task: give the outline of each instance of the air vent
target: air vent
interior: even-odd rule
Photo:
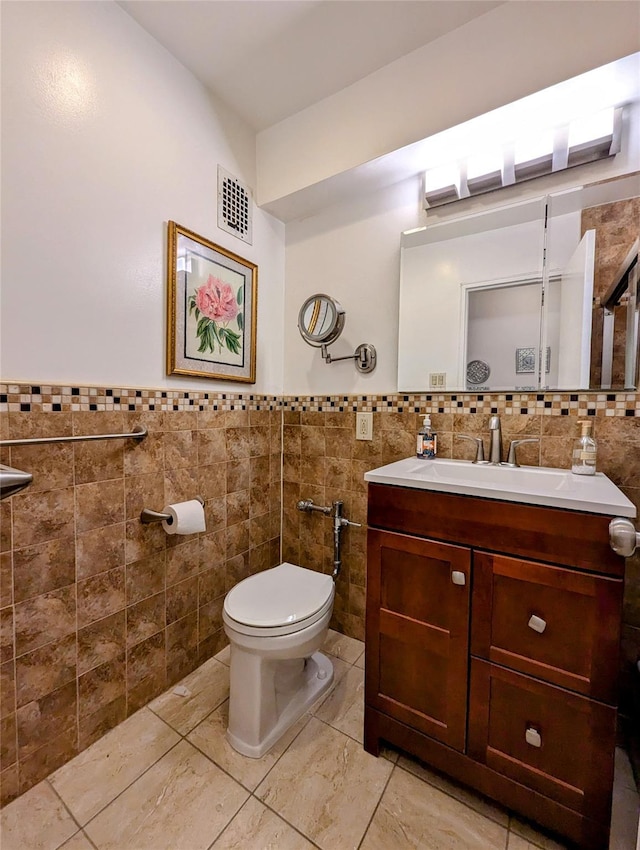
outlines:
[[[218,227],[234,235],[248,244],[252,244],[252,208],[253,204],[251,190],[237,178],[232,175],[219,165],[218,170]]]

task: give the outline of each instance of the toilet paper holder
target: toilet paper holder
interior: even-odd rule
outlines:
[[[146,508],[142,510],[140,517],[140,521],[144,524],[160,523],[165,521],[170,525],[173,521],[173,517],[169,514],[162,512],[155,511],[151,509]],[[194,497],[198,500],[203,507],[205,503],[201,496]]]

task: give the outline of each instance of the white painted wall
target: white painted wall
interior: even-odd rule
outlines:
[[[398,291],[401,231],[414,226],[419,214],[419,201],[416,181],[410,180],[383,191],[355,198],[351,203],[332,207],[318,215],[287,225],[286,238],[285,361],[285,390],[287,394],[359,394],[397,391]],[[378,353],[378,363],[375,372],[360,375],[350,361],[324,364],[319,349],[310,347],[304,342],[297,329],[298,310],[307,297],[322,291],[336,298],[346,310],[346,323],[342,336],[330,347],[331,354],[336,357],[353,353],[358,344],[366,342],[375,345]]]
[[[258,169],[258,203],[267,205],[408,145],[549,86],[640,50],[640,8],[637,2],[591,2],[587,0],[557,0],[553,2],[507,2],[446,35],[414,51],[343,90],[257,134]]]
[[[252,390],[269,393],[281,393],[284,279],[284,225],[256,207],[252,247],[217,228],[217,164],[255,186],[255,139],[253,133],[208,94],[193,76],[114,3],[85,1],[5,3],[2,9],[2,203],[1,375],[4,379],[56,383],[247,390],[247,385],[191,378],[165,377],[166,222],[170,219],[259,264],[257,381]]]

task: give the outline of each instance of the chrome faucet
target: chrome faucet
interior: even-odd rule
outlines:
[[[495,415],[490,418],[489,426],[490,432],[490,450],[489,463],[493,465],[500,465],[502,461],[501,428],[499,416]]]

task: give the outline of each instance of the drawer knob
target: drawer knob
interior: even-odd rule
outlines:
[[[451,575],[451,579],[454,585],[466,585],[466,576],[464,572],[460,571],[452,571]]]
[[[543,633],[546,628],[546,621],[540,617],[536,615],[532,615],[528,622],[528,626],[533,630],[539,633]]]
[[[535,728],[531,727],[527,727],[525,735],[525,739],[528,744],[534,747],[540,748],[542,742],[540,733]]]

